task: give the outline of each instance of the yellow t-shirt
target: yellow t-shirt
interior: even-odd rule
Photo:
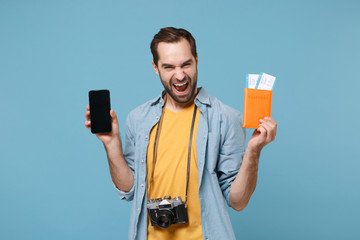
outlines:
[[[186,182],[188,155],[188,149],[192,119],[194,110],[194,103],[191,106],[187,107],[176,113],[165,108],[161,130],[158,144],[157,157],[152,184],[150,190],[150,198],[154,199],[169,196],[172,198],[179,196],[185,201]],[[148,216],[148,222],[147,235],[149,240],[155,240],[170,239],[175,240],[179,239],[198,240],[203,239],[201,225],[201,209],[199,197],[199,189],[198,174],[196,152],[196,136],[198,123],[201,111],[197,110],[192,141],[189,178],[187,201],[188,223],[183,223],[173,224],[167,228],[161,228],[157,226],[152,226]],[[151,174],[153,167],[153,155],[157,124],[151,131],[150,136],[150,140],[147,153],[147,183],[149,188]]]

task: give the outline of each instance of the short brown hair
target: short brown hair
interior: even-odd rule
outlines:
[[[167,27],[166,28],[162,28],[154,37],[151,43],[150,48],[153,56],[153,60],[156,65],[157,65],[159,59],[159,55],[157,49],[158,45],[160,42],[173,43],[179,42],[182,38],[186,39],[189,42],[191,50],[192,55],[196,58],[197,54],[196,48],[196,44],[195,40],[191,34],[191,33],[186,30],[181,28]]]

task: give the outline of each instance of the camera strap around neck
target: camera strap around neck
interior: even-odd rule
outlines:
[[[150,190],[153,179],[154,171],[157,158],[157,152],[159,141],[162,124],[166,103],[166,95],[165,97],[164,104],[159,122],[157,126],[156,134],[155,138],[153,156],[153,164],[149,187],[148,192],[148,200],[150,196]],[[195,103],[191,127],[190,134],[188,150],[187,174],[186,182],[185,201],[186,204],[187,202],[188,183],[189,181],[190,162],[191,156],[191,150],[192,140],[195,122],[196,117],[197,107]]]

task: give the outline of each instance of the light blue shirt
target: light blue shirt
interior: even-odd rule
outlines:
[[[208,95],[204,88],[201,88],[195,99],[195,103],[201,113],[198,125],[196,141],[196,145],[199,185],[199,196],[201,207],[201,221],[203,238],[210,240],[228,240],[235,239],[227,208],[230,200],[230,187],[238,172],[245,152],[245,131],[242,127],[242,114],[236,110],[224,104],[217,99]],[[147,210],[146,206],[147,196],[146,186],[147,166],[146,162],[150,131],[160,118],[164,102],[161,96],[149,101],[130,112],[126,120],[125,133],[125,144],[124,153],[125,159],[134,174],[134,185],[128,193],[116,189],[121,199],[133,202],[130,220],[129,239],[147,239]]]

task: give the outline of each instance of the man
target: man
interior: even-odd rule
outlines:
[[[267,118],[260,120],[259,126],[254,132],[245,152],[245,131],[242,127],[242,117],[240,113],[207,94],[204,88],[197,88],[197,71],[198,59],[195,40],[187,30],[168,27],[162,29],[154,37],[151,46],[154,71],[158,74],[165,89],[160,96],[134,109],[127,118],[125,130],[125,147],[123,153],[119,133],[118,121],[114,110],[110,112],[113,130],[108,134],[96,134],[103,143],[106,149],[112,179],[121,199],[133,200],[128,239],[235,239],[227,210],[226,203],[239,212],[245,208],[256,186],[259,155],[262,148],[275,139],[277,124],[272,118]],[[147,210],[149,199],[162,198],[167,195],[173,197],[179,196],[186,203],[188,219],[187,223],[174,223],[166,228],[151,225]],[[90,130],[90,110],[88,105],[85,125]]]

